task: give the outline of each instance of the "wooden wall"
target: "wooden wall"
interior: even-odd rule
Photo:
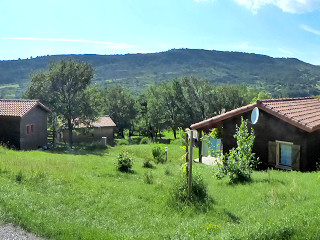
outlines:
[[[273,142],[277,140],[279,141],[292,142],[296,145],[300,145],[300,170],[305,171],[313,169],[315,164],[312,156],[319,156],[320,158],[320,133],[310,134],[299,129],[261,110],[258,123],[254,125],[248,122],[248,128],[253,127],[256,137],[253,150],[260,159],[262,168],[268,168],[268,142],[271,141]],[[250,121],[251,111],[241,115],[230,118],[223,121],[223,149],[224,153],[229,151],[232,147],[236,147],[236,141],[233,136],[235,133],[235,128],[236,124],[241,125],[241,116]],[[309,144],[316,139],[319,139],[313,144]],[[306,147],[309,146],[309,149]]]

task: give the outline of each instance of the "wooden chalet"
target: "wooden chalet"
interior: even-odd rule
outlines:
[[[201,138],[202,131],[207,132],[212,128],[222,128],[222,137],[223,153],[227,153],[231,148],[236,147],[236,141],[234,137],[236,125],[240,126],[241,122],[241,117],[248,120],[248,127],[254,129],[255,139],[253,150],[260,159],[263,168],[271,167],[290,170],[310,171],[316,169],[316,163],[320,161],[320,101],[314,97],[306,97],[302,98],[275,99],[267,100],[258,100],[256,103],[241,107],[225,113],[191,125],[191,129],[197,130]],[[255,108],[259,108],[259,117],[257,123],[254,124],[250,122],[252,110]],[[201,162],[202,157],[200,148],[199,155],[199,161]]]
[[[12,100],[0,99],[0,141],[2,144],[22,150],[30,150],[37,149],[47,144],[47,114],[51,111],[44,105],[36,100]]]

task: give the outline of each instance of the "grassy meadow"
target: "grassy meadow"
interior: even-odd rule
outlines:
[[[182,173],[181,167],[185,160],[183,156],[185,152],[178,139],[169,145],[161,144],[161,147],[169,146],[168,162],[164,164],[157,164],[155,169],[142,168],[145,160],[152,160],[152,148],[157,144],[133,145],[120,145],[99,151],[77,150],[72,154],[63,153],[63,149],[52,152],[29,151],[21,152],[0,148],[0,221],[14,223],[40,236],[50,239],[320,239],[320,178],[317,172],[308,173],[275,171],[253,172],[253,181],[247,184],[229,185],[227,179],[217,180],[213,177],[214,167],[198,164],[194,164],[194,170],[202,176],[208,188],[208,193],[213,200],[209,207],[205,208],[185,205],[179,208],[173,203],[172,193],[177,190],[177,182],[181,179]],[[121,151],[128,151],[134,158],[133,173],[120,173],[115,166],[116,158]],[[153,176],[153,184],[146,183],[145,172]]]

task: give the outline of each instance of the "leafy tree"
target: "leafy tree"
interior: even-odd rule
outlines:
[[[134,120],[137,114],[136,106],[135,104],[135,100],[131,92],[127,91],[121,85],[116,85],[106,88],[104,92],[104,112],[109,115],[115,122],[122,137],[124,137],[124,129],[131,128],[133,124],[133,120]]]
[[[255,157],[255,153],[252,152],[255,136],[252,128],[250,133],[248,130],[247,123],[242,117],[241,120],[241,125],[236,127],[236,133],[234,137],[237,141],[237,148],[232,148],[223,158],[223,164],[218,163],[218,171],[215,176],[220,179],[228,175],[231,183],[244,182],[250,180],[252,171],[254,167],[258,164],[258,160]]]
[[[270,99],[272,98],[272,96],[270,92],[264,91],[260,91],[257,96],[252,99],[251,103],[255,103],[257,100]]]
[[[38,99],[45,104],[63,120],[67,124],[69,136],[70,147],[72,147],[73,142],[72,133],[75,120],[82,121],[93,121],[100,113],[99,104],[96,103],[99,98],[92,97],[97,96],[98,92],[97,88],[90,86],[94,74],[94,70],[90,64],[69,59],[51,63],[48,71],[43,71],[35,72],[31,77],[31,83],[24,96],[25,98]]]

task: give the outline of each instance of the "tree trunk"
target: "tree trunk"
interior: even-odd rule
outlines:
[[[173,129],[174,137],[176,140],[177,136],[176,129]]]
[[[69,141],[69,145],[71,149],[73,145],[73,134],[72,136],[73,126],[71,120],[71,118],[68,118],[68,127]]]

